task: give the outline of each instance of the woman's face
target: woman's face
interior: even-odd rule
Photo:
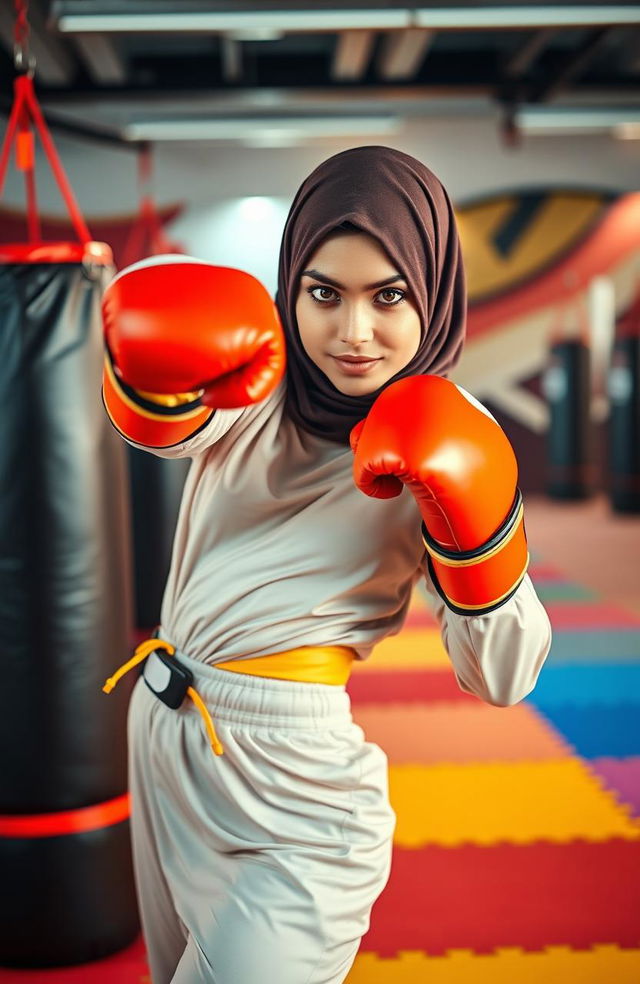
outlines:
[[[375,391],[409,363],[419,348],[421,332],[420,317],[410,294],[407,282],[376,240],[365,233],[340,232],[327,238],[310,257],[301,276],[295,310],[302,344],[308,356],[325,374],[339,391],[347,395],[362,396]]]

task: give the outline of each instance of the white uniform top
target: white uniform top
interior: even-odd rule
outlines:
[[[162,604],[161,625],[167,639],[194,659],[211,664],[237,658],[258,656],[311,645],[346,645],[354,648],[359,659],[367,659],[376,643],[402,629],[415,582],[423,576],[460,688],[494,704],[515,704],[532,690],[551,643],[550,622],[527,575],[511,599],[487,615],[463,616],[450,611],[436,593],[427,570],[417,505],[408,489],[392,500],[372,499],[354,485],[352,473],[353,454],[351,449],[300,430],[284,412],[285,381],[265,400],[242,410],[217,410],[204,427],[189,440],[169,448],[147,450],[166,458],[192,457],[177,522],[170,570]]]

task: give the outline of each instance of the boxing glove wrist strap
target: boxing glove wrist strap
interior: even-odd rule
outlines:
[[[178,402],[174,405],[158,403],[148,399],[116,376],[108,349],[104,359],[102,397],[108,416],[116,430],[126,439],[150,448],[165,448],[174,446],[192,438],[211,421],[215,413],[210,407],[202,405],[199,399],[189,402]]]
[[[444,548],[432,538],[423,522],[421,527],[423,541],[428,554],[429,569],[436,588],[448,607],[459,614],[474,615],[486,614],[505,603],[515,591],[525,575],[529,562],[523,516],[523,502],[521,493],[518,488],[512,507],[504,522],[488,541],[470,551],[454,551]]]
[[[143,409],[151,409],[155,412],[177,412],[181,413],[201,407],[200,398],[204,392],[204,388],[197,391],[171,394],[156,393],[133,388],[127,384],[117,374],[114,360],[109,348],[105,343],[105,354],[108,364],[109,370],[114,382],[127,397]]]

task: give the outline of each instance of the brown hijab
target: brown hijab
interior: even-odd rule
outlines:
[[[394,380],[423,373],[445,375],[455,365],[462,349],[465,331],[466,299],[464,273],[451,201],[439,180],[423,163],[402,152],[385,146],[365,146],[343,151],[322,162],[304,181],[295,196],[284,229],[279,258],[278,287],[275,299],[285,331],[287,346],[287,413],[301,429],[335,442],[348,444],[350,429],[365,416],[380,392]],[[359,398],[342,394],[307,355],[300,340],[295,312],[301,273],[308,259],[328,234],[346,222],[375,237],[406,279],[421,318],[421,343],[412,361],[374,393]]]

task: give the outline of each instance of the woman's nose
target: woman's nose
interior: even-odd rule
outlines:
[[[339,339],[346,344],[353,345],[362,344],[371,340],[374,334],[373,318],[370,313],[365,312],[362,307],[355,305],[343,310],[338,328]]]

